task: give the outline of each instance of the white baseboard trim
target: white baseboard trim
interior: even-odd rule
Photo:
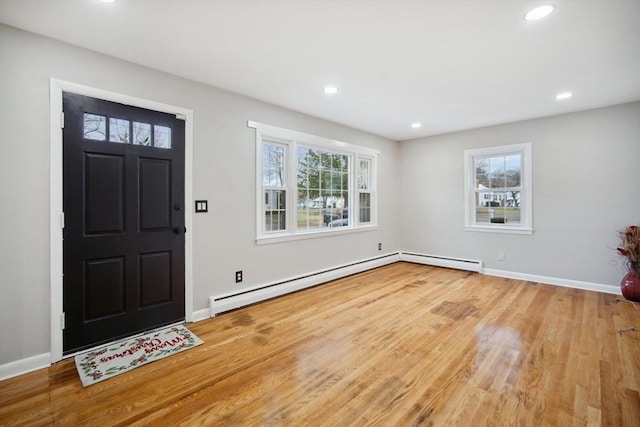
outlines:
[[[532,282],[541,283],[578,289],[600,292],[612,294],[621,295],[621,291],[619,286],[615,286],[567,279],[536,275],[531,274],[507,271],[492,269],[483,269],[481,273],[488,275],[513,279],[524,280]]]
[[[49,367],[51,364],[51,352],[42,354],[26,358],[0,365],[0,381],[24,374],[40,369]]]
[[[339,266],[315,272],[302,276],[294,277],[277,282],[266,284],[239,292],[222,294],[210,297],[210,317],[214,317],[218,314],[244,306],[276,297],[351,275],[375,268],[394,263],[399,261],[399,253],[392,253],[378,257]]]
[[[477,260],[472,260],[439,256],[425,254],[421,254],[409,252],[400,252],[399,255],[400,261],[404,261],[421,264],[449,268],[477,272],[481,272],[482,268],[482,262]]]
[[[204,309],[198,310],[193,312],[192,315],[191,321],[193,322],[197,322],[208,319],[212,316],[210,316],[211,311],[209,307]]]

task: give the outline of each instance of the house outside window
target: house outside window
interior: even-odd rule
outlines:
[[[469,231],[476,231],[521,234],[532,234],[532,190],[531,181],[532,149],[530,143],[519,144],[475,149],[465,151],[465,229]]]
[[[256,129],[257,184],[256,189],[257,207],[256,211],[257,243],[271,243],[279,241],[324,236],[334,233],[342,233],[375,229],[377,208],[376,179],[375,175],[378,151],[368,148],[250,121],[248,126]]]

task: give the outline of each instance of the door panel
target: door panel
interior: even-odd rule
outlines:
[[[92,321],[115,315],[123,314],[125,311],[125,282],[124,278],[125,266],[124,256],[115,258],[91,260],[85,261],[85,276],[84,280],[85,308],[86,313],[85,317],[85,321]]]
[[[64,255],[63,304],[66,320],[63,336],[63,352],[67,354],[150,329],[183,320],[185,306],[184,261],[184,122],[171,115],[77,95],[63,93],[65,121],[63,132],[63,204],[65,215],[63,251]]]
[[[171,172],[171,162],[163,159],[140,159],[139,163],[140,177],[140,226],[142,231],[167,230],[171,227],[171,196],[170,192]]]
[[[85,235],[115,233],[124,233],[124,156],[107,155],[92,153],[85,153],[84,161],[85,181],[84,189]]]
[[[165,252],[167,251],[140,255],[140,275],[141,307],[146,307],[171,301],[171,267],[172,263],[171,256],[171,252]]]

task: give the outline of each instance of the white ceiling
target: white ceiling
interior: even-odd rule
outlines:
[[[508,0],[408,1],[284,1],[125,0],[109,5],[96,0],[0,0],[0,22],[170,73],[386,137],[400,140],[640,100],[640,0],[565,0],[533,1]],[[556,5],[556,11],[544,20],[526,23],[522,18],[531,7],[548,2]],[[328,84],[339,86],[339,94],[327,97],[321,89]],[[555,93],[572,90],[574,97],[561,102],[554,100]],[[415,120],[424,124],[419,130],[410,128]]]

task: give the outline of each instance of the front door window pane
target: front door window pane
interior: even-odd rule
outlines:
[[[133,122],[133,144],[136,145],[151,146],[151,125],[146,123]]]
[[[171,130],[169,127],[154,125],[154,146],[158,148],[171,149]]]
[[[109,123],[109,141],[119,143],[130,143],[129,131],[129,121],[124,119],[110,118]]]
[[[87,113],[84,113],[84,122],[83,135],[85,139],[100,141],[106,141],[106,116],[99,115]]]

